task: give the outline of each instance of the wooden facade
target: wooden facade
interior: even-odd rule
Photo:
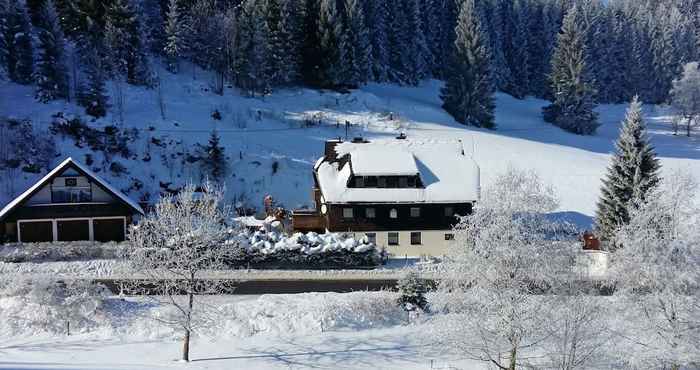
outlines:
[[[124,241],[126,236],[126,228],[133,220],[135,216],[143,215],[143,211],[139,205],[115,189],[89,170],[73,160],[70,157],[0,211],[0,240],[10,242],[39,242],[88,240],[93,241]]]

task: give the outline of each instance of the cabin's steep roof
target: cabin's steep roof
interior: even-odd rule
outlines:
[[[325,202],[332,203],[460,203],[473,202],[479,200],[480,182],[479,168],[471,157],[464,155],[461,143],[454,141],[449,142],[401,140],[375,140],[370,142],[357,143],[347,142],[337,144],[336,149],[339,158],[346,155],[350,156],[349,164],[340,165],[345,162],[335,162],[321,161],[315,166],[317,177]],[[346,185],[353,173],[358,176],[405,176],[419,174],[425,188],[350,188]]]
[[[70,157],[69,157],[48,173],[28,189],[6,205],[0,212],[0,220],[4,219],[14,209],[22,204],[45,185],[54,178],[70,167],[76,168],[80,172],[100,185],[104,190],[125,203],[135,211],[143,215],[144,211],[139,204],[112,186],[107,182],[92,171]]]

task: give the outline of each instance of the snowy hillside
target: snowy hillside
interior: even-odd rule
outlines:
[[[110,159],[125,166],[128,173],[116,174],[110,171],[102,153],[94,153],[86,147],[77,147],[73,139],[56,136],[58,153],[54,165],[69,155],[84,163],[86,154],[93,156],[92,168],[100,171],[102,176],[135,198],[149,198],[152,202],[165,187],[175,189],[188,181],[199,182],[203,176],[200,163],[187,161],[188,155],[194,153],[196,143],[206,144],[213,129],[218,131],[228,159],[227,195],[230,200],[241,201],[250,207],[261,208],[263,196],[270,194],[285,207],[292,208],[311,204],[312,164],[322,155],[324,139],[345,136],[345,120],[350,122],[349,137],[362,136],[367,138],[390,137],[404,131],[409,137],[424,140],[462,140],[466,152],[471,153],[481,167],[482,186],[486,186],[495,175],[510,166],[535,170],[558,190],[561,197],[561,210],[581,224],[590,223],[600,185],[626,106],[603,105],[598,108],[602,125],[595,136],[579,136],[567,133],[543,121],[540,110],[547,102],[535,99],[517,100],[505,94],[497,94],[496,131],[489,131],[460,125],[441,109],[438,81],[428,81],[417,87],[371,84],[347,94],[303,89],[280,91],[264,99],[243,97],[235,88],[227,88],[222,97],[213,93],[207,72],[198,71],[195,80],[189,73],[175,75],[162,71],[166,119],[161,118],[156,91],[127,85],[123,129],[134,128],[138,130],[138,139],[128,144],[133,154],[126,158],[117,155]],[[681,168],[700,174],[700,139],[672,135],[669,118],[663,108],[648,106],[645,110],[650,133],[665,171]],[[65,117],[82,114],[83,108],[60,100],[44,104],[35,103],[33,88],[0,80],[0,117],[31,120],[35,129],[48,130],[56,112],[64,112]],[[4,204],[28,187],[40,175],[20,172],[20,176],[4,176],[0,181],[0,204]],[[106,118],[88,122],[91,127],[103,127],[117,123],[113,108]],[[217,110],[221,115],[221,121],[211,117]]]

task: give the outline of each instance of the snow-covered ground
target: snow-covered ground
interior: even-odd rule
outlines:
[[[434,348],[425,333],[427,326],[417,318],[415,324],[406,324],[406,315],[395,305],[396,293],[376,292],[359,292],[350,294],[316,293],[294,295],[228,296],[206,299],[212,311],[217,311],[217,324],[200,331],[192,345],[192,363],[177,363],[180,353],[179,332],[139,314],[151,308],[138,307],[131,301],[107,303],[106,314],[92,317],[95,322],[90,329],[71,335],[42,330],[46,312],[29,304],[19,305],[20,299],[0,298],[0,311],[4,314],[24,314],[26,319],[0,324],[4,339],[0,343],[0,369],[127,369],[140,370],[164,368],[209,369],[299,369],[303,368],[348,369],[376,368],[387,369],[425,369],[458,366],[465,368],[481,368],[478,363],[459,359]]]
[[[129,174],[117,179],[107,171],[101,174],[120,188],[128,188],[133,178],[144,182],[144,188],[131,194],[135,199],[145,192],[156,194],[160,191],[159,182],[172,182],[174,188],[188,180],[200,181],[200,166],[188,164],[178,156],[170,168],[160,158],[191,149],[194,143],[207,143],[211,130],[217,129],[225,146],[231,169],[226,185],[229,199],[246,199],[249,205],[261,208],[263,195],[269,194],[289,208],[311,204],[312,164],[322,155],[324,139],[345,136],[344,121],[351,122],[349,137],[388,138],[405,131],[409,137],[427,141],[462,140],[466,152],[471,153],[481,168],[482,186],[488,186],[493,177],[510,166],[535,170],[558,190],[561,197],[560,211],[571,220],[587,227],[594,212],[599,189],[626,105],[598,107],[602,124],[597,135],[588,137],[572,135],[542,121],[540,110],[547,102],[535,99],[518,100],[504,94],[497,94],[496,131],[490,131],[458,125],[440,106],[439,81],[427,81],[417,87],[371,84],[349,94],[300,89],[280,91],[262,100],[241,97],[235,89],[227,89],[222,97],[212,93],[206,75],[201,71],[195,81],[190,74],[173,75],[164,72],[166,119],[160,118],[155,91],[128,86],[124,127],[139,127],[141,136],[133,145],[136,154],[132,159],[115,158],[129,169]],[[645,111],[651,137],[666,173],[681,168],[700,175],[700,139],[672,135],[670,116],[665,107],[646,106]],[[60,111],[82,113],[81,107],[61,102],[40,105],[34,101],[31,88],[0,81],[0,116],[31,119],[37,127],[49,127],[52,114]],[[12,191],[0,194],[1,205],[31,184],[38,176],[23,174],[24,179],[12,180]],[[77,148],[70,139],[58,143],[62,158],[69,155],[81,160],[90,149]],[[321,119],[321,126],[303,127],[303,119]],[[111,124],[115,118],[111,116],[90,124],[96,126]],[[149,144],[152,138],[160,139],[167,145],[163,148]],[[210,116],[217,109],[222,115],[222,120],[216,121]],[[101,155],[94,155],[96,166],[101,166]],[[148,151],[153,159],[147,163],[142,160]],[[274,174],[273,165],[276,161],[278,169]]]

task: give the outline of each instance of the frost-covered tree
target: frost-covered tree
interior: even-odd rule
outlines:
[[[156,205],[154,211],[150,213],[136,226],[130,229],[127,256],[136,276],[152,281],[157,281],[156,286],[145,288],[151,292],[144,298],[171,309],[170,314],[154,317],[158,321],[165,323],[181,331],[184,335],[182,357],[185,362],[190,360],[190,340],[193,333],[210,318],[207,314],[206,309],[196,298],[201,295],[221,293],[224,286],[222,282],[203,278],[204,272],[226,268],[226,256],[236,249],[236,244],[227,243],[232,231],[226,224],[230,217],[229,209],[223,205],[224,196],[222,190],[205,184],[203,192],[196,192],[194,185],[187,185],[178,195],[166,195]],[[136,283],[131,289],[144,289],[143,284]]]
[[[436,323],[434,333],[437,341],[471,358],[489,363],[501,369],[514,369],[528,365],[528,359],[543,348],[536,348],[552,334],[548,330],[551,324],[552,310],[556,309],[556,296],[552,294],[537,295],[532,293],[549,289],[569,259],[567,252],[571,245],[568,227],[549,220],[545,214],[556,209],[558,202],[552,188],[543,183],[536,174],[511,169],[504,174],[498,176],[472,214],[462,219],[455,228],[455,244],[444,266],[444,275],[440,280],[438,293],[446,306],[441,309],[448,313]]]
[[[671,97],[671,105],[679,116],[679,120],[685,125],[687,137],[691,135],[692,127],[700,123],[700,70],[698,62],[693,62],[685,65],[682,75],[680,78],[673,81],[673,87],[670,93]],[[679,124],[674,124],[675,134],[677,134]]]
[[[39,34],[39,46],[38,44],[39,56],[37,62],[36,78],[37,82],[37,91],[36,96],[39,101],[44,102],[56,99],[65,99],[69,98],[69,80],[65,55],[65,43],[64,38],[54,4],[52,0],[46,0],[43,8],[41,12],[41,24]]]
[[[493,99],[494,87],[491,80],[490,63],[490,57],[485,38],[481,26],[480,18],[473,0],[467,0],[462,3],[462,6],[455,30],[456,36],[452,57],[446,73],[447,79],[441,91],[441,98],[443,102],[443,108],[459,122],[466,125],[489,128],[495,128],[494,115],[494,103]]]
[[[599,125],[597,114],[594,110],[595,106],[594,95],[595,91],[590,79],[586,58],[584,21],[578,6],[574,6],[567,13],[557,40],[557,46],[552,59],[552,70],[550,76],[551,88],[554,101],[550,106],[543,108],[544,120],[575,134],[586,135],[593,135]]]
[[[252,97],[258,94],[263,95],[268,93],[272,84],[269,65],[270,61],[269,54],[269,45],[267,25],[264,9],[259,1],[249,0],[244,3],[238,23],[238,45],[234,65],[234,72],[238,86],[248,91]]]
[[[421,280],[419,275],[414,271],[408,271],[397,283],[397,288],[399,293],[399,297],[397,303],[403,310],[407,312],[410,318],[410,313],[417,310],[426,311],[428,310],[428,302],[425,296],[427,289],[425,282]]]
[[[184,54],[186,45],[185,44],[185,25],[181,15],[178,3],[178,0],[169,0],[168,7],[166,14],[165,27],[165,43],[163,51],[166,57],[166,65],[168,70],[173,73],[177,73],[179,70],[179,60]]]
[[[658,184],[660,164],[646,134],[646,128],[642,114],[642,103],[635,97],[628,110],[615,146],[616,150],[612,157],[612,161],[602,187],[596,213],[596,229],[599,237],[605,241],[611,241],[617,229],[628,223],[630,218],[629,214],[630,210],[644,203],[650,193]]]
[[[298,82],[301,74],[301,49],[303,40],[302,29],[303,9],[299,0],[284,0],[281,6],[281,16],[279,22],[279,36],[281,41],[280,60],[280,68],[277,74],[277,84],[284,85],[288,85]]]
[[[632,212],[630,220],[616,235],[617,243],[626,246],[614,254],[611,266],[611,276],[616,282],[615,295],[621,297],[625,303],[624,321],[624,338],[634,338],[627,342],[630,365],[636,368],[663,368],[672,369],[691,368],[700,363],[700,242],[700,211],[695,198],[698,193],[697,184],[690,174],[677,172],[664,179],[662,186],[637,209]]]
[[[29,19],[24,1],[20,0],[10,0],[2,21],[2,28],[0,28],[4,53],[3,59],[9,79],[13,81],[22,84],[29,84],[33,82],[34,58],[31,29]]]

